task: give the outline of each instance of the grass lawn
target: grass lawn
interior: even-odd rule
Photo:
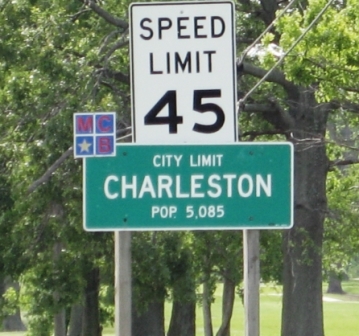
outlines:
[[[359,336],[359,280],[343,282],[343,289],[349,294],[341,295],[330,295],[324,294],[324,310],[325,336]],[[281,293],[280,288],[266,285],[261,288],[260,310],[261,316],[261,335],[266,336],[276,336],[280,335],[281,314]],[[244,331],[243,321],[244,311],[240,298],[238,296],[235,302],[232,320],[231,336],[244,336]],[[220,325],[221,319],[221,287],[220,285],[215,296],[216,300],[212,308],[213,324],[216,333]],[[197,331],[196,336],[203,336],[203,320],[201,307],[197,307]],[[17,332],[0,332],[0,336],[25,336],[25,333]],[[171,308],[171,303],[166,303],[166,322],[168,327]],[[114,336],[113,328],[106,328],[102,336]]]

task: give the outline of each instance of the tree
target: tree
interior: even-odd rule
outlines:
[[[358,222],[359,218],[358,209],[358,203],[357,182],[358,178],[357,169],[351,169],[355,167],[348,167],[343,170],[336,168],[330,174],[328,180],[328,214],[325,225],[325,238],[323,246],[323,253],[324,271],[329,283],[327,291],[329,293],[343,294],[344,292],[341,285],[341,281],[347,277],[348,268],[351,261],[358,251]]]
[[[219,336],[225,335],[229,335],[234,302],[236,291],[236,286],[239,286],[243,277],[242,238],[242,233],[239,231],[200,231],[193,233],[193,246],[192,250],[196,261],[196,267],[198,271],[198,283],[203,285],[202,295],[200,303],[202,305],[205,335],[210,336],[215,334]],[[211,307],[214,300],[213,296],[218,282],[223,283],[222,302],[222,321],[217,333],[214,329],[212,324]]]
[[[343,294],[344,292],[341,285],[342,280],[346,278],[350,262],[355,255],[358,248],[358,229],[357,231],[358,216],[357,176],[357,169],[343,164],[344,163],[354,162],[358,160],[358,141],[357,126],[358,118],[353,118],[348,112],[342,111],[329,120],[328,134],[331,141],[328,145],[328,154],[329,158],[333,157],[332,168],[327,180],[328,192],[328,213],[325,225],[325,232],[323,250],[324,273],[329,282],[327,292]],[[335,166],[336,163],[340,163],[340,165]]]
[[[0,118],[1,149],[6,155],[6,172],[2,182],[12,201],[1,209],[1,230],[7,232],[11,228],[10,243],[0,240],[5,275],[22,276],[41,304],[38,311],[32,310],[34,318],[41,316],[42,329],[32,330],[39,335],[48,335],[54,315],[81,302],[85,294],[96,293],[86,298],[97,311],[88,311],[88,316],[97,316],[98,271],[105,268],[103,261],[111,257],[112,237],[105,234],[84,234],[80,225],[81,193],[81,162],[71,160],[72,118],[74,111],[117,111],[120,130],[129,126],[130,97],[129,92],[127,3],[86,1],[70,2],[61,0],[51,4],[41,0],[15,2],[5,1],[0,8],[0,35],[3,39],[0,54],[0,104],[3,108]],[[359,16],[359,4],[354,0],[332,1],[317,23],[301,38],[303,31],[319,14],[328,2],[321,0],[302,1],[280,18],[263,40],[262,48],[275,45],[280,54],[268,52],[257,58],[243,52],[280,13],[283,2],[275,0],[237,0],[238,77],[241,101],[240,106],[241,140],[267,139],[292,141],[295,147],[295,224],[293,229],[283,233],[284,275],[282,336],[323,335],[322,292],[322,255],[324,220],[327,213],[327,173],[337,165],[357,162],[327,155],[327,121],[332,116],[343,117],[342,111],[350,112],[349,122],[353,123],[358,114],[357,55],[359,40],[356,22]],[[152,260],[159,260],[159,283],[155,282],[150,265],[138,264],[148,276],[148,282],[135,283],[135,295],[146,300],[145,312],[153,306],[159,313],[156,320],[162,334],[160,315],[164,299],[171,288],[178,304],[174,316],[187,312],[189,322],[193,317],[193,288],[197,285],[192,277],[198,275],[188,254],[189,244],[187,238],[163,234],[158,245],[151,246],[152,237],[145,234],[137,237],[148,249],[144,251],[137,250],[141,244],[137,244],[135,257],[152,253]],[[213,264],[208,261],[202,269],[209,296],[214,287],[208,275]],[[299,37],[301,42],[268,74],[265,69],[270,69]],[[163,250],[169,240],[175,247],[172,258],[166,259]],[[54,259],[53,247],[58,243],[65,246],[58,259]],[[183,289],[190,298],[185,306],[179,299],[178,290]],[[64,270],[75,266],[76,271],[69,278]],[[64,210],[61,216],[52,210],[59,205]],[[265,78],[254,93],[252,85]],[[146,286],[154,292],[136,292]],[[99,335],[99,321],[92,331]],[[139,276],[136,281],[142,280],[141,270],[135,270]],[[222,275],[234,270],[224,267]],[[75,293],[73,286],[82,290]],[[177,266],[184,266],[180,273]]]
[[[325,137],[329,112],[335,112],[339,107],[344,108],[345,99],[352,98],[355,90],[355,82],[351,82],[354,66],[352,60],[353,46],[357,45],[357,39],[352,34],[350,24],[344,17],[350,13],[351,18],[358,16],[358,4],[351,1],[332,6],[317,25],[313,27],[291,55],[283,59],[283,66],[274,70],[267,78],[267,82],[273,83],[281,88],[275,96],[266,90],[259,95],[252,96],[257,104],[244,103],[242,111],[261,114],[262,118],[272,125],[271,133],[284,134],[295,146],[295,223],[293,229],[284,233],[284,258],[282,328],[282,336],[291,335],[323,335],[321,253],[323,241],[324,220],[327,208],[326,203],[326,178],[330,166],[326,151]],[[267,43],[271,41],[278,42],[284,51],[289,49],[294,42],[325,6],[325,1],[308,1],[300,4],[281,18],[272,34],[267,35]],[[263,78],[267,72],[251,64],[242,61],[240,68],[241,74]],[[261,2],[265,13],[272,17],[279,6],[277,1]],[[276,60],[268,53],[261,61],[262,65],[273,66]],[[354,104],[351,109],[356,112],[358,107]],[[244,6],[249,3],[240,1]],[[344,58],[337,57],[346,54]]]
[[[100,49],[102,35],[96,35],[95,40],[89,39],[87,28],[95,26],[97,30],[109,34],[106,25],[96,25],[91,20],[90,12],[79,3],[58,2],[50,5],[43,1],[20,1],[14,4],[6,0],[0,8],[1,34],[5,41],[0,52],[0,64],[2,75],[0,81],[0,103],[3,108],[0,127],[2,147],[6,153],[6,182],[13,204],[1,212],[1,230],[11,230],[7,236],[8,243],[2,246],[2,261],[5,266],[5,275],[10,275],[17,279],[21,277],[32,296],[28,296],[27,305],[30,317],[30,334],[45,335],[50,333],[54,316],[60,316],[64,310],[83,299],[87,302],[84,313],[84,331],[89,322],[97,326],[91,330],[99,334],[100,323],[97,297],[90,297],[98,288],[97,273],[102,260],[111,251],[113,242],[111,236],[99,234],[84,234],[81,224],[81,172],[80,161],[66,160],[71,154],[72,138],[71,134],[73,113],[85,109],[104,110],[116,106],[108,94],[108,86],[102,85],[103,91],[96,89],[100,81],[97,70],[98,63],[90,65],[95,44]],[[57,333],[63,333],[65,319],[57,319]],[[56,244],[63,246],[54,259],[54,248]],[[53,209],[61,208],[60,212]],[[87,336],[92,334],[85,331]]]

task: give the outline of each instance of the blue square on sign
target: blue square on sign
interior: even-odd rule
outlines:
[[[89,134],[93,134],[94,130],[94,118],[93,114],[76,114],[75,117],[75,133],[76,135]]]
[[[96,134],[110,134],[114,133],[114,114],[96,114],[95,118],[96,122]]]
[[[94,137],[92,136],[77,136],[75,140],[75,155],[76,157],[80,157],[93,156],[94,154]]]
[[[98,156],[106,156],[115,155],[115,140],[114,136],[96,136],[96,153],[94,153]]]

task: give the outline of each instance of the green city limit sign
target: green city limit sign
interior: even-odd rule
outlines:
[[[84,227],[87,231],[152,230],[247,229],[287,229],[293,225],[293,148],[290,143],[236,143],[221,145],[148,145],[125,144],[117,145],[116,157],[96,158],[85,158],[84,163],[83,187]]]

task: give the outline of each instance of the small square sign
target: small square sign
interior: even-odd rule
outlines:
[[[100,113],[74,113],[74,157],[77,158],[91,157],[95,156],[99,157],[104,156],[116,156],[116,116],[115,112],[102,112]]]

